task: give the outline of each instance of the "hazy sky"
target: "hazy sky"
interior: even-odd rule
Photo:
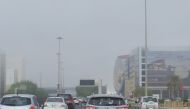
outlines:
[[[18,54],[24,56],[26,60],[26,64],[27,78],[36,82],[39,83],[39,72],[42,72],[42,85],[45,87],[56,87],[57,81],[57,58],[56,54],[58,46],[58,41],[55,37],[63,36],[62,47],[64,61],[63,62],[64,66],[65,86],[75,86],[79,84],[79,79],[84,78],[93,78],[97,79],[99,78],[103,79],[103,84],[107,84],[109,89],[113,90],[113,72],[115,60],[118,55],[129,54],[135,47],[144,45],[144,0],[0,0],[0,48],[4,50],[8,54]],[[173,47],[180,46],[190,46],[190,0],[147,0],[148,20],[148,46],[166,47],[169,46]]]

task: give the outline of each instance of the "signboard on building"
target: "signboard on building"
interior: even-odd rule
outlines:
[[[95,80],[89,80],[91,79],[87,80],[80,80],[80,85],[95,85]]]

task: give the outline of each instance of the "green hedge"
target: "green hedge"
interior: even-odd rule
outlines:
[[[77,96],[80,97],[86,97],[93,94],[98,94],[98,86],[80,86],[76,87]]]

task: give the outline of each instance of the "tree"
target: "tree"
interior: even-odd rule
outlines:
[[[171,97],[173,99],[177,97],[177,95],[179,95],[180,88],[181,82],[179,78],[179,77],[180,76],[175,75],[171,76],[171,77],[167,85],[169,92],[170,99]]]
[[[136,97],[145,96],[145,88],[143,87],[136,87],[135,91],[134,92],[134,96]],[[148,90],[148,96],[151,96],[152,95],[152,91],[150,90]]]
[[[98,94],[98,86],[80,86],[76,87],[77,96],[80,97],[86,97],[93,94]]]
[[[32,94],[37,96],[38,98],[39,103],[41,104],[43,102],[44,98],[45,98],[49,95],[42,89],[37,87],[37,85],[30,81],[23,81],[16,83],[11,85],[11,86],[7,92],[7,93],[11,93],[26,94]]]

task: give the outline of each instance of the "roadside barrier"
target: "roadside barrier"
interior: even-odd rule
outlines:
[[[190,102],[174,101],[165,101],[164,103],[164,107],[171,109],[173,108],[182,109],[190,109]]]

